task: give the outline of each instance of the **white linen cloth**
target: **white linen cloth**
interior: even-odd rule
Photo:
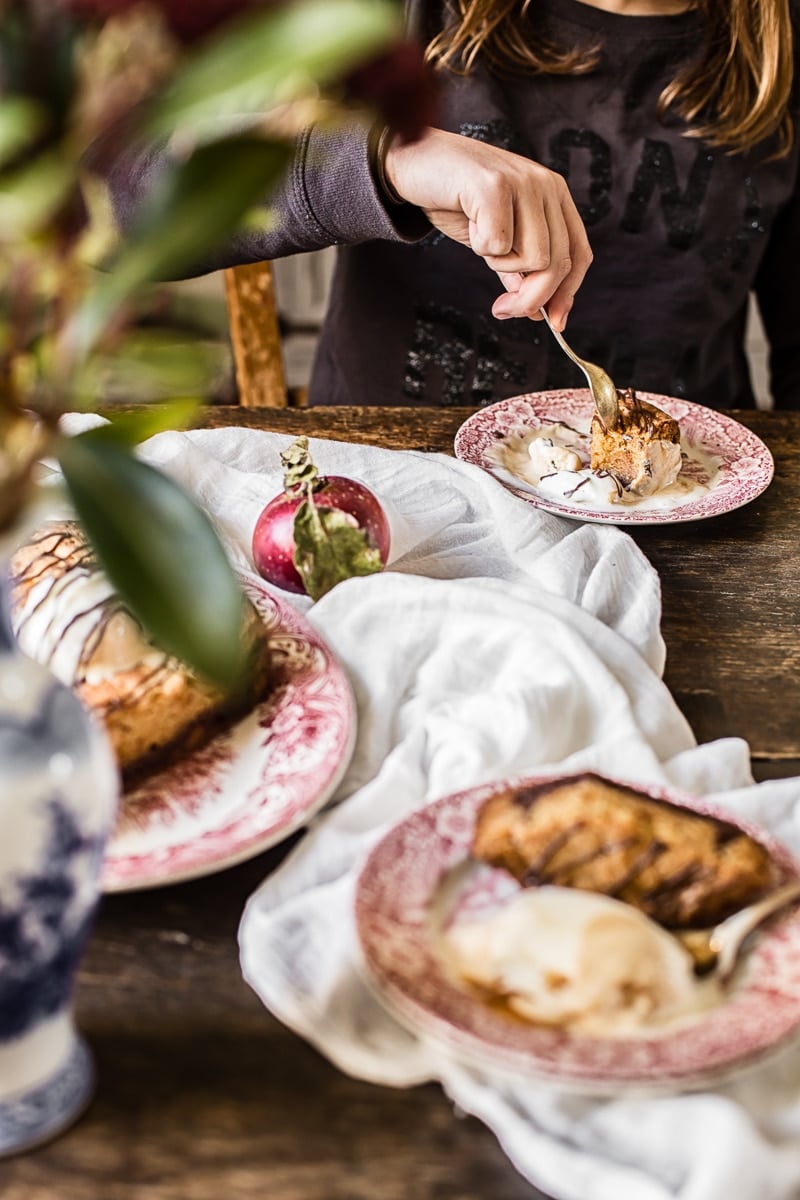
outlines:
[[[535,510],[480,470],[442,455],[396,452],[312,439],[312,452],[321,472],[359,477],[381,497],[393,525],[390,569],[380,575],[343,582],[313,606],[305,597],[294,598],[337,654],[355,687],[359,727],[354,757],[335,798],[284,864],[250,899],[240,927],[243,974],[272,1012],[349,1074],[394,1087],[438,1079],[455,1104],[488,1124],[521,1174],[559,1200],[796,1200],[800,1195],[800,1050],[795,1049],[721,1087],[699,1093],[640,1098],[589,1099],[473,1069],[433,1042],[406,1032],[362,982],[352,915],[354,884],[366,852],[396,820],[436,797],[491,779],[532,771],[594,769],[631,780],[667,782],[716,801],[770,829],[800,853],[800,780],[753,785],[746,743],[732,738],[700,747],[660,678],[664,663],[658,577],[630,538],[616,527],[576,524]],[[249,542],[258,512],[281,487],[278,453],[291,439],[282,435],[232,429],[159,435],[142,452],[181,481],[210,512],[238,567],[252,571]]]

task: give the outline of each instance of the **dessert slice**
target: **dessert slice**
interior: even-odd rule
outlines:
[[[625,492],[634,498],[649,496],[675,483],[681,468],[680,430],[677,421],[653,405],[639,398],[633,389],[618,390],[619,408],[619,425],[607,429],[596,412],[591,423],[590,462],[592,470],[609,472]]]
[[[502,791],[489,798],[479,810],[472,849],[475,858],[507,870],[526,886],[549,884],[598,892],[629,903],[669,929],[706,928],[761,897],[779,882],[779,871],[765,847],[731,823],[655,799],[590,773],[571,778]]]
[[[243,633],[253,666],[249,680],[232,696],[195,675],[189,668],[150,642],[135,617],[122,603],[98,565],[78,523],[65,521],[47,524],[12,557],[12,624],[22,651],[49,667],[60,680],[72,688],[84,704],[104,724],[127,786],[207,743],[217,732],[248,711],[268,687],[270,676],[270,653],[264,626],[248,601],[243,614]]]

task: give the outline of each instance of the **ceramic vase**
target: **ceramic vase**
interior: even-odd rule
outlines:
[[[18,648],[9,621],[7,564],[0,561],[0,1156],[12,1154],[51,1138],[76,1118],[87,1104],[94,1081],[90,1054],[74,1025],[71,996],[74,974],[96,909],[104,844],[111,829],[119,790],[116,768],[106,739],[74,695],[45,668],[28,659]]]

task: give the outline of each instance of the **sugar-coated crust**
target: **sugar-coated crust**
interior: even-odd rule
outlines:
[[[65,593],[72,580],[81,586],[100,571],[76,522],[57,522],[44,527],[12,557],[12,623],[25,650],[54,669],[62,678],[66,669],[56,670],[58,643],[47,645],[48,621],[61,623],[64,638],[72,635],[82,621],[78,650],[63,681],[72,686],[84,704],[104,724],[126,783],[130,783],[205,744],[216,732],[250,709],[268,687],[270,678],[270,653],[264,627],[251,605],[246,601],[243,630],[253,667],[251,680],[233,697],[199,678],[175,658],[146,645],[147,658],[115,668],[104,657],[102,671],[97,670],[97,654],[104,635],[113,620],[134,621],[108,586],[92,594],[90,603],[76,603],[76,616],[56,615],[53,598],[61,586]]]
[[[733,825],[647,796],[588,773],[568,779],[500,792],[486,800],[478,815],[472,850],[476,858],[507,870],[525,885],[553,884],[598,892],[626,901],[668,928],[707,928],[768,892],[778,881],[779,873],[766,848]]]

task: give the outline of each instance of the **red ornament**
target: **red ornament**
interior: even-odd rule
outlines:
[[[390,527],[385,511],[375,494],[361,482],[344,476],[320,476],[308,457],[307,438],[299,438],[281,457],[286,469],[284,490],[267,504],[257,519],[252,540],[253,559],[260,575],[269,582],[288,591],[308,594],[317,599],[343,578],[380,571],[387,561],[390,548]]]

